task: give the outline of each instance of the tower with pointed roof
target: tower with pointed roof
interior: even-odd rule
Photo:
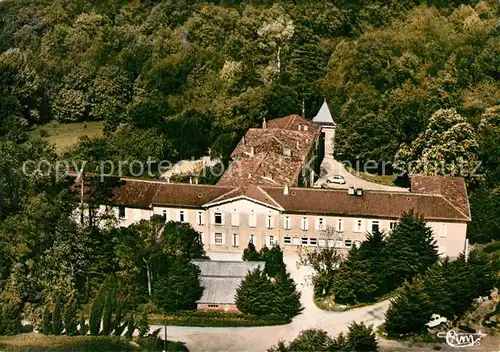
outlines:
[[[325,149],[325,154],[329,155],[333,155],[334,146],[333,145],[334,141],[336,124],[334,121],[327,103],[325,99],[317,115],[313,118],[312,122],[316,123],[322,127],[322,133],[324,133]]]

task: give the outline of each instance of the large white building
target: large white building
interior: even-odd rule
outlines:
[[[190,223],[196,231],[200,232],[206,250],[241,252],[251,241],[257,248],[279,244],[287,254],[295,251],[298,246],[334,246],[346,250],[366,239],[366,234],[376,229],[388,231],[396,224],[402,213],[411,209],[425,217],[428,225],[433,229],[439,252],[454,258],[464,250],[467,224],[470,220],[470,212],[465,182],[461,177],[431,177],[417,176],[412,178],[410,192],[392,192],[346,189],[321,189],[309,188],[321,161],[325,143],[324,127],[295,115],[262,123],[262,129],[250,129],[234,150],[233,157],[235,161],[225,173],[217,185],[173,184],[165,181],[123,178],[111,189],[109,199],[100,209],[107,207],[113,210],[121,226],[128,226],[143,219],[148,219],[155,214],[165,216],[166,220]]]

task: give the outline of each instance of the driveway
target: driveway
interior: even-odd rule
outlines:
[[[389,305],[389,301],[384,301],[377,304],[343,312],[327,312],[317,308],[313,301],[313,289],[308,279],[312,273],[312,269],[308,267],[297,267],[298,256],[293,255],[284,257],[287,268],[302,294],[301,300],[305,310],[288,325],[278,326],[239,328],[210,328],[188,327],[167,327],[167,339],[185,342],[190,351],[264,351],[282,339],[289,341],[295,338],[302,329],[317,328],[325,330],[334,337],[341,332],[346,332],[349,324],[354,321],[367,323],[376,327],[383,323],[385,312]],[[208,254],[212,260],[241,260],[241,254],[235,253],[220,253],[212,252]],[[151,326],[153,330],[161,326]]]
[[[342,185],[338,184],[329,184],[329,188],[346,189],[350,187],[366,189],[367,190],[385,191],[396,192],[408,192],[408,189],[400,187],[383,185],[367,181],[352,174],[348,171],[342,163],[335,160],[333,156],[326,154],[321,165],[321,174],[314,187],[320,187],[330,176],[337,175],[343,176],[347,183]]]

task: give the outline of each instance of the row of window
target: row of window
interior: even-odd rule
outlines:
[[[354,232],[364,232],[368,230],[365,226],[366,221],[362,219],[356,219]],[[213,224],[218,225],[224,225],[224,213],[216,212],[213,217]],[[326,219],[322,217],[318,217],[316,221],[316,230],[326,230]],[[301,217],[301,231],[309,231],[309,219],[306,217]],[[179,210],[177,213],[177,217],[176,221],[183,222],[187,222],[187,215],[185,211]],[[286,230],[292,230],[290,216],[284,216],[283,228]],[[266,219],[266,229],[274,229],[274,218],[269,214]],[[337,219],[335,230],[339,232],[344,232],[344,224],[343,219]],[[381,229],[379,221],[375,220],[371,222],[371,228],[369,229],[372,233]],[[250,227],[257,227],[256,214],[250,214],[248,225]],[[197,214],[197,225],[204,226],[204,212],[199,211]],[[119,219],[126,219],[126,214],[125,207],[121,206],[119,208]],[[234,214],[231,217],[232,226],[239,226],[239,216]],[[446,224],[441,224],[440,231],[440,237],[444,238],[447,236],[446,229]],[[389,224],[390,230],[392,230],[396,227],[397,222],[392,220]],[[167,211],[163,209],[163,215],[167,220]],[[136,218],[140,211],[136,210]]]

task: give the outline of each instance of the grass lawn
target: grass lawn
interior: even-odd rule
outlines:
[[[354,169],[347,167],[345,168],[352,174],[358,177],[367,181],[389,186],[396,186],[395,183],[397,176],[393,175],[383,175],[383,176],[354,170]]]
[[[98,137],[103,135],[103,125],[102,121],[92,121],[90,122],[68,123],[67,124],[55,123],[52,122],[47,124],[35,127],[29,134],[33,137],[41,137],[46,140],[55,145],[56,151],[59,154],[67,150],[77,142],[79,137],[86,135],[89,137]]]
[[[86,352],[100,351],[104,352],[111,351],[138,351],[142,349],[136,345],[131,343],[125,338],[118,339],[117,337],[99,336],[76,336],[72,337],[66,336],[48,336],[41,334],[32,333],[14,336],[6,336],[0,337],[0,351],[19,351],[28,352],[63,351],[67,352],[71,351]]]
[[[158,315],[154,314],[149,316],[149,324],[154,325],[163,325],[174,326],[216,327],[242,327],[263,326],[282,325],[290,323],[290,320],[286,318],[278,316],[263,316],[261,317],[235,313],[215,312],[191,311],[186,311],[168,315]]]

